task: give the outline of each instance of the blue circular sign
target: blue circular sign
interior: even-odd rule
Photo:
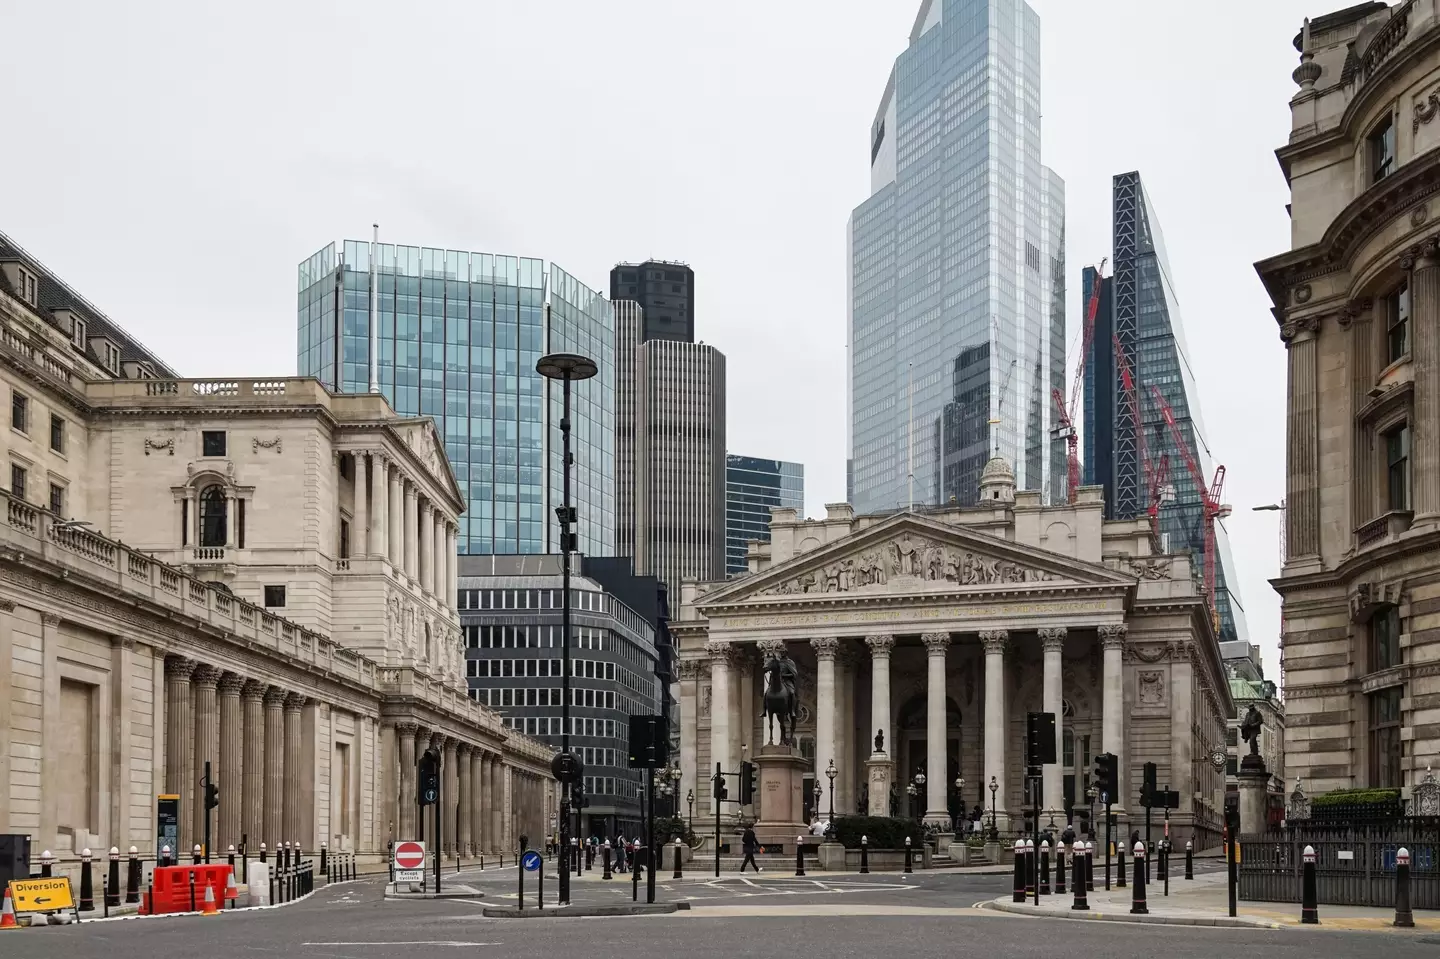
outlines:
[[[537,871],[541,868],[542,858],[538,852],[532,850],[525,853],[522,857],[522,866],[527,871]]]

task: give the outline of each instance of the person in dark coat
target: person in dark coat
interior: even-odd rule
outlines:
[[[759,850],[758,839],[751,825],[747,824],[742,837],[742,848],[744,855],[740,869],[742,874],[746,864],[752,865],[757,873],[762,871],[755,859],[755,855]]]

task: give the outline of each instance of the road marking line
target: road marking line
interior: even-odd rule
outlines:
[[[398,942],[371,941],[367,942],[306,942],[301,945],[316,947],[346,947],[369,946],[381,947],[402,946],[429,946],[452,947],[495,946],[503,945],[498,942],[450,941],[404,941]]]

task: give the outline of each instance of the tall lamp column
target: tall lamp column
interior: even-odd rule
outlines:
[[[831,758],[825,774],[829,782],[829,821],[832,825],[835,817],[834,808],[835,782],[838,775],[838,771],[835,765],[833,757]]]
[[[562,753],[570,753],[571,599],[570,583],[571,554],[579,548],[576,531],[577,513],[571,502],[571,469],[574,459],[571,449],[571,382],[593,378],[598,372],[598,365],[588,357],[567,353],[553,353],[540,358],[536,367],[538,373],[549,380],[561,380],[563,391],[561,427],[562,439],[562,505],[555,510],[559,526],[559,546],[562,560]],[[571,823],[570,816],[574,783],[566,781],[563,785],[559,820],[561,827],[560,844],[559,903],[566,906],[570,900],[570,865],[569,856]]]

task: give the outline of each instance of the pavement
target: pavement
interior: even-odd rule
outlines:
[[[1416,911],[1414,929],[1398,929],[1393,926],[1394,909],[1351,906],[1321,905],[1318,910],[1319,926],[1302,926],[1299,904],[1237,902],[1236,917],[1229,917],[1227,876],[1223,868],[1198,871],[1195,880],[1171,879],[1168,898],[1161,883],[1151,882],[1146,891],[1148,914],[1132,915],[1133,886],[1106,891],[1102,887],[1088,894],[1089,911],[1072,910],[1073,894],[1042,896],[1040,905],[1014,903],[1011,895],[1001,896],[983,906],[987,909],[1018,915],[1079,920],[1173,925],[1258,927],[1273,929],[1289,928],[1393,933],[1412,936],[1440,933],[1440,913]]]

